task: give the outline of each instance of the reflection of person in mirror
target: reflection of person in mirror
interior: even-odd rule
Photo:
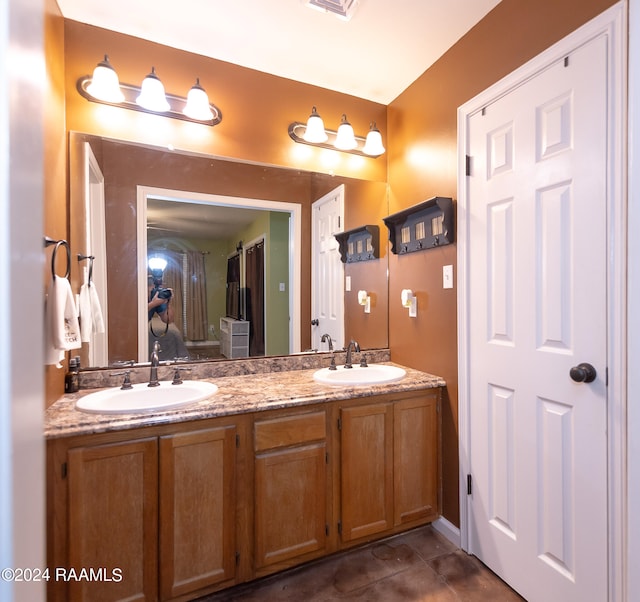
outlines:
[[[173,290],[162,287],[162,280],[149,275],[148,284],[148,298],[149,334],[148,341],[150,355],[155,341],[159,341],[160,345],[159,360],[164,361],[172,361],[178,358],[188,359],[189,355],[178,327],[174,323]]]
[[[173,322],[174,318],[174,312],[172,304],[173,290],[168,288],[162,288],[162,281],[150,274],[148,277],[148,319],[151,320],[156,313],[165,324],[169,324]],[[169,294],[167,297],[167,291]]]

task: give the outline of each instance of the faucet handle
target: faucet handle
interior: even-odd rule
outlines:
[[[130,370],[127,370],[122,372],[112,373],[111,376],[124,376],[124,379],[121,387],[119,388],[122,390],[127,390],[133,388],[130,379]]]
[[[175,366],[174,373],[173,382],[172,380],[172,385],[178,385],[183,383],[183,381],[181,377],[182,376],[182,372],[190,372],[192,368],[188,368]]]
[[[136,361],[132,359],[130,360],[118,360],[113,363],[114,368],[115,367],[119,367],[132,366],[136,363]]]
[[[360,368],[361,367],[365,368],[368,367],[367,358],[366,354],[363,353],[361,356],[360,364]]]

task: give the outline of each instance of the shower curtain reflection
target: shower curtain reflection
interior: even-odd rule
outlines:
[[[197,251],[186,251],[186,304],[186,336],[189,341],[203,341],[207,339],[207,326],[208,322],[206,298],[206,280],[204,258],[204,253]]]
[[[182,292],[183,288],[182,279],[183,264],[182,257],[182,253],[173,251],[163,250],[161,253],[167,261],[167,265],[163,273],[163,286],[172,289],[173,293],[172,303],[174,312],[174,322],[184,337],[183,320],[183,297]],[[149,249],[151,255],[153,251]]]

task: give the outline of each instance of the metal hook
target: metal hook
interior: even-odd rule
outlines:
[[[93,264],[94,262],[95,257],[93,256],[89,256],[78,254],[77,258],[79,262],[85,260],[89,260],[88,282],[88,285],[91,285],[92,281]]]

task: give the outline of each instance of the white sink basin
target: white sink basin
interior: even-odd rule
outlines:
[[[206,381],[189,380],[177,385],[172,385],[170,381],[161,381],[158,387],[148,387],[146,383],[136,384],[130,389],[115,388],[103,390],[84,396],[76,402],[76,409],[86,412],[110,414],[149,412],[171,409],[200,401],[214,394],[218,389],[217,385]]]
[[[336,370],[332,370],[325,368],[316,371],[313,375],[315,381],[325,384],[343,386],[366,385],[383,384],[398,381],[405,377],[406,371],[400,367],[381,364],[371,364],[367,367],[362,367],[358,365],[354,365],[352,369],[346,369],[342,366],[338,366]]]

